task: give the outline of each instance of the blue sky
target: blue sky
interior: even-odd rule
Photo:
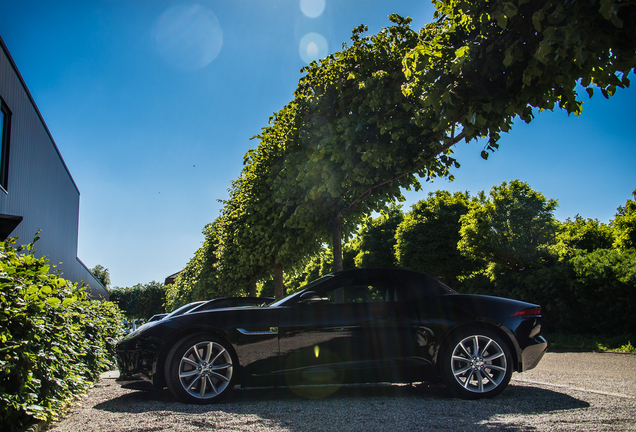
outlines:
[[[249,139],[267,125],[269,116],[290,101],[306,61],[341,49],[355,27],[364,22],[373,34],[389,24],[387,15],[396,13],[413,18],[413,28],[419,29],[432,19],[433,8],[426,0],[242,0],[222,1],[118,0],[62,1],[0,1],[0,33],[26,82],[81,192],[78,256],[90,267],[100,264],[109,269],[113,286],[128,286],[162,279],[183,268],[203,241],[202,227],[216,218],[231,181],[239,175],[245,152],[258,144]],[[558,111],[541,113],[529,126],[519,120],[510,133],[501,138],[501,148],[486,161],[480,159],[481,143],[460,143],[455,151],[462,167],[455,171],[455,182],[440,180],[424,185],[424,191],[406,194],[405,209],[436,189],[479,191],[518,178],[560,203],[555,215],[560,221],[578,214],[608,223],[636,188],[636,160],[634,114],[636,107],[636,90],[628,88],[607,101],[599,94],[590,100],[583,94],[584,110],[579,118]]]

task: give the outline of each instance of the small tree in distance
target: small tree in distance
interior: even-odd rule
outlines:
[[[90,271],[96,278],[105,288],[109,288],[111,282],[108,268],[106,268],[99,264],[95,265]]]

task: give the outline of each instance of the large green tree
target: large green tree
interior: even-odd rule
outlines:
[[[425,107],[419,95],[406,95],[401,91],[405,81],[402,60],[419,42],[418,34],[409,28],[410,19],[391,14],[393,25],[372,36],[363,36],[365,26],[354,29],[351,46],[305,68],[292,104],[287,108],[293,111],[292,127],[285,116],[283,124],[275,119],[259,138],[264,141],[272,137],[285,140],[284,162],[273,180],[270,188],[277,201],[289,211],[284,227],[310,230],[311,235],[331,240],[334,256],[334,270],[342,270],[342,232],[351,232],[364,217],[385,207],[387,202],[401,199],[401,188],[419,188],[418,176],[429,178],[448,174],[448,167],[455,161],[445,156],[448,148],[462,136],[431,135],[428,125],[419,123],[414,116]]]
[[[634,199],[628,200],[624,206],[620,206],[618,209],[614,219],[611,224],[614,229],[616,239],[614,244],[617,248],[622,249],[636,248],[636,189],[632,193]]]
[[[396,235],[396,256],[401,267],[426,272],[438,278],[451,287],[457,286],[457,280],[460,275],[468,273],[474,270],[476,266],[474,259],[467,258],[459,252],[457,245],[460,239],[461,217],[469,212],[470,200],[468,192],[457,192],[453,194],[447,191],[438,191],[429,194],[428,199],[419,201],[405,217],[403,222],[399,225]]]
[[[361,37],[363,27],[354,32],[353,45],[305,69],[295,96],[301,120],[290,148],[288,161],[276,184],[284,191],[295,188],[302,193],[296,199],[304,200],[294,212],[289,224],[304,224],[310,221],[321,227],[329,220],[335,257],[334,268],[338,269],[340,230],[343,215],[352,220],[399,196],[399,187],[419,187],[417,177],[447,176],[454,162],[449,149],[461,140],[490,137],[482,156],[497,148],[500,133],[509,131],[516,116],[528,122],[533,118],[535,108],[551,110],[557,106],[575,114],[580,113],[582,104],[575,89],[581,83],[592,96],[595,86],[608,98],[617,88],[629,85],[628,75],[636,64],[635,41],[636,2],[604,0],[600,2],[536,1],[527,0],[476,2],[446,0],[436,2],[436,21],[422,30],[417,39],[408,26],[409,20],[394,15],[390,17],[396,25],[368,38]],[[394,63],[404,55],[402,68]]]
[[[509,183],[505,182],[492,188],[488,197],[482,191],[478,197],[478,201],[471,204],[470,210],[460,218],[462,224],[460,231],[461,238],[458,243],[459,250],[468,257],[498,264],[515,271],[521,271],[544,260],[550,255],[549,248],[554,244],[557,226],[553,214],[557,204],[556,200],[546,198],[539,192],[535,191],[525,182],[514,180]]]
[[[614,241],[614,232],[611,227],[598,221],[597,219],[584,219],[578,215],[573,219],[568,218],[565,222],[559,224],[557,238],[557,251],[559,255],[567,257],[574,255],[578,251],[591,252],[598,249],[611,249]]]
[[[352,242],[354,247],[357,251],[355,258],[355,267],[362,268],[393,268],[398,267],[398,262],[395,255],[396,233],[398,227],[405,217],[400,206],[394,205],[376,217],[369,217],[363,221],[358,232],[356,237]]]
[[[437,10],[433,22],[417,33],[409,28],[410,19],[391,15],[393,25],[372,36],[364,36],[365,26],[355,29],[351,45],[305,68],[292,102],[274,115],[258,137],[259,148],[246,156],[246,166],[223,211],[216,265],[223,275],[248,283],[274,273],[280,285],[284,268],[294,268],[325,241],[332,243],[334,270],[342,269],[342,236],[353,231],[362,218],[401,198],[401,188],[420,188],[419,178],[451,177],[450,168],[457,165],[452,156],[452,147],[460,141],[488,137],[482,156],[497,148],[501,132],[508,132],[517,116],[529,123],[538,110],[561,108],[578,115],[582,104],[576,90],[581,84],[591,97],[595,88],[608,98],[619,88],[629,86],[628,76],[636,64],[636,0],[604,0],[596,1],[498,0],[475,2],[448,0],[434,2]]]
[[[259,137],[260,141],[258,148],[250,151],[245,156],[244,167],[239,178],[231,184],[229,200],[224,201],[224,207],[220,216],[221,226],[217,234],[220,238],[217,254],[219,273],[223,280],[223,284],[254,287],[257,280],[273,276],[275,281],[275,296],[280,299],[285,294],[283,270],[296,267],[304,262],[306,257],[318,251],[321,245],[320,236],[306,227],[294,227],[287,224],[291,214],[297,207],[285,192],[275,192],[274,179],[285,169],[287,138],[294,133],[296,119],[294,106],[290,105],[274,115],[271,120],[275,127],[265,128]]]
[[[551,110],[558,106],[569,113],[580,114],[583,105],[576,90],[580,84],[592,96],[597,87],[606,98],[615,95],[616,89],[629,86],[629,74],[636,65],[636,0],[575,1],[571,0],[495,0],[487,1],[435,0],[435,20],[421,31],[421,43],[404,59],[405,71],[409,81],[404,94],[420,96],[430,108],[425,119],[434,130],[442,131],[460,128],[468,140],[480,137],[490,137],[482,157],[487,158],[488,152],[497,148],[500,133],[509,131],[516,116],[530,123],[536,110]]]

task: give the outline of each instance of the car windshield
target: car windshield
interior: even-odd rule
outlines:
[[[197,306],[205,302],[203,301],[198,301],[200,302],[195,302],[184,305],[168,314],[168,315],[164,317],[164,320],[169,319],[175,316],[181,315],[187,312]]]
[[[312,287],[330,278],[334,277],[334,275],[330,273],[319,278],[302,287],[301,289],[279,300],[273,302],[265,307],[275,307],[281,305],[291,298]]]

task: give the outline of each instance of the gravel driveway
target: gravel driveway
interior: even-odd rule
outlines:
[[[236,389],[225,404],[195,406],[176,402],[167,391],[153,399],[148,393],[122,389],[115,383],[115,373],[106,374],[74,408],[67,418],[51,426],[48,430],[58,432],[105,431],[201,431],[209,430],[268,431],[438,431],[504,430],[509,431],[553,431],[566,430],[589,431],[636,431],[636,355],[600,353],[566,353],[547,353],[536,369],[522,374],[514,374],[510,385],[501,395],[491,400],[468,401],[452,398],[442,385],[355,385],[338,388],[332,387],[312,388],[326,395],[315,394],[313,399],[307,398],[306,389]]]

